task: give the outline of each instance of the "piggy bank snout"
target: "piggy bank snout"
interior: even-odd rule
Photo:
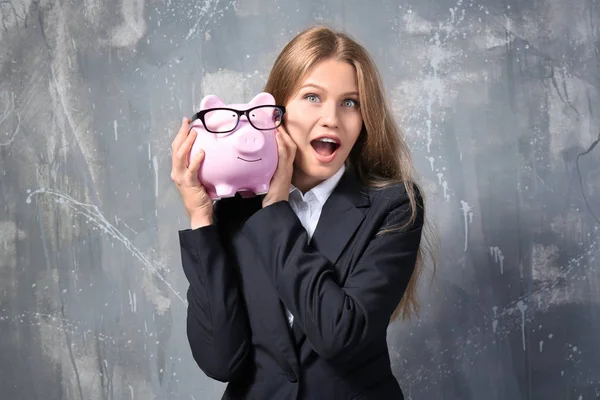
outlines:
[[[254,130],[248,130],[243,132],[238,132],[237,137],[235,141],[235,148],[239,153],[244,154],[253,154],[258,152],[262,150],[265,144],[265,140],[264,136],[261,132]]]

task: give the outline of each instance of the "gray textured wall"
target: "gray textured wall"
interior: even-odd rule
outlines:
[[[276,54],[295,33],[317,21],[346,29],[369,48],[380,67],[400,123],[406,130],[430,198],[430,210],[439,228],[443,249],[435,281],[423,280],[421,319],[392,325],[388,331],[394,371],[409,399],[596,399],[600,397],[600,222],[592,216],[600,217],[600,146],[580,157],[600,136],[600,2],[595,0],[449,1],[281,1],[4,0],[0,2],[0,399],[217,399],[225,386],[207,379],[192,361],[185,335],[185,279],[180,266],[177,230],[189,226],[177,192],[170,179],[170,143],[183,115],[190,116],[204,94],[217,93],[230,101],[248,100],[261,89]]]

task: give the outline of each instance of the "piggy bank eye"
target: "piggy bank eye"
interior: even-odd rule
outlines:
[[[221,108],[212,109],[204,114],[204,124],[206,128],[209,132],[216,133],[226,133],[231,131],[235,129],[238,123],[238,115],[230,110]]]
[[[249,121],[256,129],[263,130],[268,130],[277,128],[279,126],[282,114],[283,114],[279,108],[275,106],[269,105],[261,105],[263,106],[258,106],[256,110],[253,110],[248,113],[249,117]]]

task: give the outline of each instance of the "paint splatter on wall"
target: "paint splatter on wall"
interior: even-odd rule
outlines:
[[[191,358],[185,332],[186,282],[180,266],[177,230],[189,226],[170,176],[170,144],[182,116],[190,116],[204,94],[219,92],[225,100],[247,99],[262,88],[275,56],[290,37],[316,21],[342,27],[366,45],[379,65],[392,106],[412,148],[442,245],[436,276],[425,275],[420,288],[421,317],[391,325],[388,334],[393,370],[408,398],[484,399],[593,399],[600,393],[600,319],[600,220],[600,92],[600,3],[582,0],[523,2],[463,1],[351,3],[304,1],[155,1],[133,0],[42,2],[16,0],[0,3],[0,313],[0,389],[7,398],[181,398],[206,399],[218,397],[225,387],[205,377]]]

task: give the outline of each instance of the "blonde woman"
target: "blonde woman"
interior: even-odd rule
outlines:
[[[268,194],[251,198],[234,197],[217,201],[214,206],[196,176],[204,155],[186,164],[195,135],[185,118],[172,145],[172,177],[179,190],[191,220],[191,228],[179,231],[183,268],[189,282],[187,331],[192,354],[200,368],[210,377],[228,384],[222,399],[324,399],[329,400],[374,399],[403,399],[402,391],[391,370],[385,332],[391,320],[401,315],[406,318],[417,309],[416,284],[422,267],[424,212],[424,197],[414,179],[410,152],[387,104],[380,77],[366,50],[346,34],[324,27],[314,27],[299,34],[287,44],[275,62],[264,90],[272,94],[285,111],[277,136],[279,160]]]

